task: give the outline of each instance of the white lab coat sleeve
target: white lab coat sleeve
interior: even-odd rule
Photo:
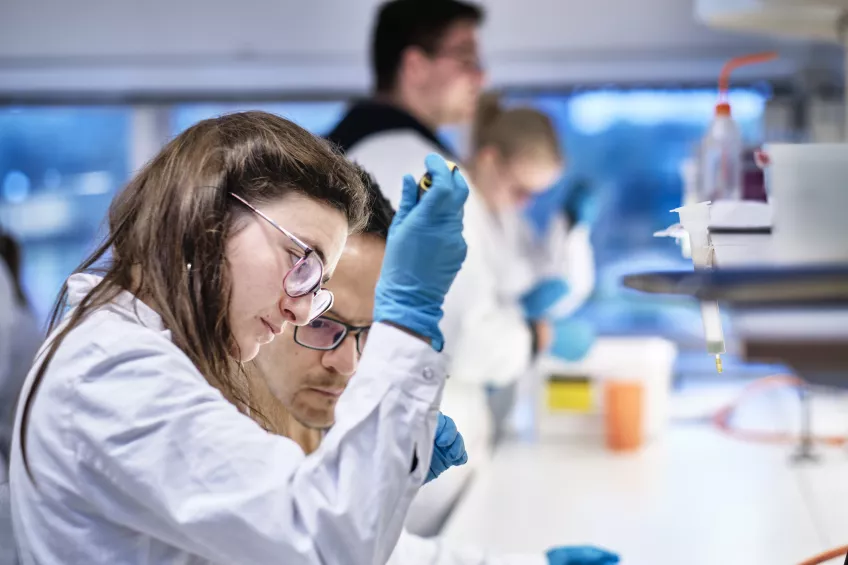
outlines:
[[[422,482],[430,461],[438,403],[446,374],[439,356],[429,345],[395,328],[376,323],[356,376],[338,403],[336,424],[328,433],[317,452],[306,458],[294,441],[266,433],[202,380],[186,357],[166,350],[148,333],[115,337],[133,342],[132,348],[99,352],[103,359],[94,374],[83,376],[68,393],[73,409],[68,411],[68,433],[85,499],[110,520],[217,563],[238,563],[242,565],[356,563],[373,564],[386,562],[399,536],[409,503]]]
[[[526,245],[536,265],[539,280],[554,278],[562,278],[569,284],[569,293],[548,310],[551,318],[567,318],[584,305],[594,291],[596,280],[596,270],[589,226],[584,224],[577,224],[570,228],[564,216],[560,214],[553,219],[546,232],[539,240],[530,235],[529,225],[527,230]]]
[[[415,131],[399,130],[373,136],[358,143],[347,152],[348,159],[357,163],[373,176],[385,196],[396,210],[399,206],[402,192],[402,179],[407,173],[417,179],[426,172],[425,161],[426,156],[431,153],[439,153],[439,149]]]
[[[423,538],[409,533],[404,530],[387,565],[548,565],[548,559],[542,554],[531,554],[499,555],[487,552],[477,548],[453,546],[441,537]]]
[[[532,333],[518,302],[500,297],[495,274],[488,268],[484,254],[485,235],[474,226],[467,207],[465,237],[468,244],[467,257],[445,299],[442,329],[445,340],[445,350],[450,360],[449,373],[461,381],[478,380],[482,383],[505,385],[517,379],[530,364],[532,356]]]

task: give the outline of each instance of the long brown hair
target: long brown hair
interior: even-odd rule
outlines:
[[[30,470],[26,455],[27,418],[41,381],[63,340],[88,314],[112,301],[121,291],[128,291],[148,303],[161,317],[175,344],[187,355],[203,376],[237,406],[250,406],[245,390],[232,370],[231,350],[234,345],[228,318],[231,283],[225,255],[226,244],[233,231],[236,219],[246,212],[227,196],[231,192],[260,207],[293,192],[305,194],[344,213],[352,231],[360,229],[366,218],[366,192],[356,168],[326,142],[279,116],[261,112],[247,112],[227,115],[197,123],[167,144],[112,201],[108,216],[109,233],[104,241],[74,272],[87,272],[102,264],[111,250],[111,257],[99,270],[104,279],[81,300],[46,351],[24,405],[20,437],[23,458],[28,474]],[[61,323],[67,307],[68,293],[67,284],[61,290],[51,316],[50,331]]]

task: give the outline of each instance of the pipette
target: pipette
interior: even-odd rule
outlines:
[[[702,202],[689,205],[673,210],[679,214],[681,224],[688,234],[692,260],[697,269],[711,269],[714,264],[714,253],[709,234],[710,202]],[[723,369],[721,355],[726,352],[719,308],[717,301],[702,301],[701,306],[701,312],[708,353],[715,355],[715,362],[718,373],[722,373]]]
[[[419,181],[418,185],[419,191],[418,190],[419,200],[421,196],[431,188],[432,184],[432,177],[429,172],[426,172]],[[451,172],[458,170],[458,166],[452,161],[445,160],[446,163]]]
[[[708,353],[715,355],[715,362],[718,373],[722,373],[723,369],[721,358],[721,354],[725,353],[725,345],[718,303],[715,301],[705,301],[701,303],[701,312]]]

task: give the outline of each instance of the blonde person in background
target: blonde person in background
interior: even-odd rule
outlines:
[[[376,185],[366,177],[366,183],[371,192],[369,221],[362,232],[350,237],[338,265],[334,278],[328,285],[336,297],[333,308],[317,320],[282,337],[262,350],[255,360],[246,367],[252,393],[263,413],[269,417],[270,429],[293,439],[309,454],[318,449],[326,432],[335,423],[337,403],[347,386],[359,377],[355,376],[362,351],[374,342],[370,339],[374,293],[380,271],[393,210]],[[545,553],[502,555],[479,548],[453,546],[438,537],[424,538],[403,532],[389,560],[389,565],[611,565],[618,562],[618,556],[599,548],[584,546],[556,547]],[[458,467],[448,470],[431,484],[435,485],[462,470]]]
[[[542,236],[532,233],[523,211],[530,199],[552,187],[563,175],[565,164],[562,148],[549,116],[530,107],[504,107],[497,94],[482,95],[473,130],[472,153],[464,169],[471,184],[471,194],[466,205],[464,234],[469,245],[468,257],[446,299],[442,328],[446,337],[452,378],[446,388],[442,406],[455,418],[478,465],[485,460],[486,451],[475,449],[478,443],[495,439],[512,405],[518,381],[528,372],[536,356],[547,351],[569,360],[578,360],[586,354],[594,337],[591,330],[567,320],[552,322],[550,312],[572,310],[591,292],[594,268],[588,236],[569,232],[563,218],[553,222]],[[570,275],[579,281],[576,292],[571,290]],[[479,413],[486,413],[489,421],[482,420]]]

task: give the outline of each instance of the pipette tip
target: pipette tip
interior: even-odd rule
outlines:
[[[720,355],[716,354],[715,362],[717,370],[717,371],[720,375],[723,371],[722,361],[720,357]]]

